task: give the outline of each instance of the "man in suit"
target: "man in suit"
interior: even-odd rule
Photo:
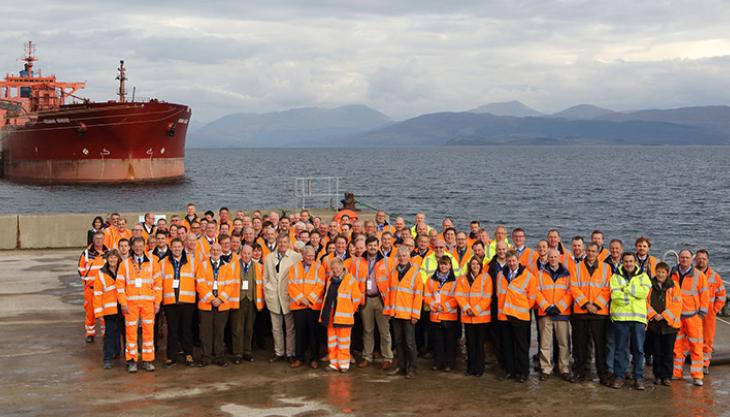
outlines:
[[[292,361],[295,354],[295,330],[293,317],[290,308],[290,298],[288,292],[288,277],[290,268],[295,265],[301,260],[301,255],[290,249],[290,239],[288,233],[280,233],[277,239],[277,250],[267,255],[264,259],[264,289],[265,301],[271,317],[275,353],[270,362],[278,361],[286,359]]]

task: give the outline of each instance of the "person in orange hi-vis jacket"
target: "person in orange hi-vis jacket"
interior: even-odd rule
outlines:
[[[726,302],[727,296],[724,283],[720,275],[709,266],[709,252],[705,249],[699,249],[695,256],[695,268],[706,275],[709,294],[708,311],[703,321],[703,355],[704,365],[703,370],[704,374],[709,374],[709,367],[714,347],[714,342],[716,326],[716,316],[722,309]]]
[[[461,311],[461,321],[464,325],[467,351],[467,366],[466,375],[477,376],[483,375],[485,366],[484,349],[487,326],[492,320],[491,313],[491,307],[493,286],[491,277],[485,269],[483,272],[483,261],[478,257],[472,257],[467,265],[468,271],[457,279],[457,285],[455,296]]]
[[[674,348],[673,379],[681,379],[683,374],[683,367],[687,354],[690,354],[691,363],[690,372],[695,386],[703,386],[703,319],[707,316],[709,305],[709,292],[705,274],[692,266],[692,253],[687,248],[679,252],[679,265],[672,270],[671,277],[677,286],[681,288],[682,298],[681,327]]]
[[[423,299],[423,281],[420,276],[420,271],[418,266],[411,262],[410,251],[406,246],[400,246],[397,252],[397,266],[390,272],[389,283],[389,289],[386,300],[386,306],[383,313],[391,317],[391,324],[394,330],[398,357],[398,366],[387,373],[391,375],[397,375],[403,372],[408,380],[415,377],[417,350],[415,336],[415,326],[420,318]]]
[[[137,372],[138,350],[137,338],[138,326],[142,325],[142,368],[150,372],[155,370],[153,362],[155,357],[154,340],[154,328],[155,316],[159,311],[162,298],[162,281],[156,270],[156,264],[145,252],[145,241],[141,238],[132,238],[132,256],[124,260],[118,270],[116,282],[118,300],[125,318],[125,326],[126,344],[125,357],[128,363],[128,372],[133,373]]]
[[[105,261],[102,256],[108,250],[104,243],[105,238],[103,232],[98,231],[93,234],[91,245],[83,251],[79,259],[78,266],[78,272],[83,282],[84,288],[85,331],[86,339],[86,343],[92,343],[96,334],[96,322],[97,318],[94,312],[93,297],[94,299],[94,281],[99,270],[103,266]],[[100,317],[102,331],[103,331],[104,321]]]
[[[210,256],[197,264],[195,273],[196,281],[196,290],[198,294],[199,331],[202,348],[202,356],[198,366],[204,367],[212,362],[219,366],[224,367],[228,365],[225,355],[224,331],[228,320],[230,305],[230,298],[236,291],[237,280],[233,279],[231,270],[229,265],[224,263],[221,257],[222,249],[220,244],[214,242],[210,247]]]
[[[320,322],[327,327],[328,352],[330,363],[325,369],[329,371],[338,371],[344,373],[348,372],[350,364],[350,344],[352,327],[354,323],[354,316],[362,300],[362,294],[359,283],[347,272],[341,259],[333,258],[330,262],[331,277],[328,281],[320,314]]]
[[[450,372],[455,366],[456,353],[458,341],[457,334],[460,329],[458,303],[455,296],[456,290],[456,279],[451,258],[445,255],[438,259],[437,269],[427,280],[424,293],[424,303],[428,305],[430,311],[429,318],[434,340],[434,363],[432,369]]]
[[[116,288],[116,280],[120,257],[119,253],[116,249],[112,249],[103,255],[105,262],[96,275],[94,283],[94,298],[93,302],[95,316],[105,321],[105,328],[103,350],[103,363],[104,369],[111,369],[113,365],[113,360],[121,355],[120,340],[120,325],[123,319],[118,310],[118,298]]]
[[[290,301],[290,310],[293,315],[295,330],[295,360],[290,364],[293,369],[308,363],[312,369],[318,368],[319,346],[319,315],[322,305],[322,299],[325,286],[325,275],[324,268],[320,263],[315,261],[315,249],[308,245],[303,251],[302,259],[289,269],[288,290]],[[307,350],[310,354],[307,359]]]

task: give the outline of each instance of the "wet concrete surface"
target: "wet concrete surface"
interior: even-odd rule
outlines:
[[[539,383],[535,375],[524,385],[511,381],[499,382],[493,372],[479,378],[462,376],[463,363],[459,363],[458,370],[449,374],[431,371],[429,361],[420,360],[416,380],[385,376],[378,368],[354,369],[348,374],[333,374],[307,368],[291,369],[283,363],[268,364],[269,351],[255,350],[256,362],[226,367],[188,368],[179,365],[170,369],[162,369],[159,358],[157,372],[131,375],[117,362],[112,370],[102,370],[101,338],[91,345],[84,344],[81,286],[74,274],[78,253],[73,250],[0,252],[0,415],[7,416],[290,416],[308,417],[353,415],[362,416],[484,416],[719,416],[730,415],[730,366],[714,366],[703,388],[695,388],[687,381],[675,381],[672,387],[657,387],[647,383],[647,392],[638,392],[628,388],[613,390],[591,382],[568,384],[556,378]],[[730,350],[730,325],[718,323],[718,350]],[[47,274],[54,274],[56,282],[49,283]]]

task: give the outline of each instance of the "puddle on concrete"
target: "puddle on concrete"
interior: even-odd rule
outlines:
[[[256,417],[279,416],[285,417],[292,416],[302,417],[307,416],[315,417],[318,416],[347,416],[348,414],[339,412],[328,405],[318,401],[307,400],[303,397],[285,398],[281,397],[274,400],[282,405],[276,405],[265,408],[258,408],[235,404],[226,404],[221,407],[221,411],[228,413],[234,417]]]

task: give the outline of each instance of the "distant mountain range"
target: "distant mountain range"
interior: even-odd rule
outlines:
[[[314,107],[294,109],[281,112],[258,114],[245,113],[228,115],[189,133],[188,147],[354,146],[358,147],[379,146],[503,145],[564,144],[634,144],[651,145],[674,144],[730,144],[730,106],[701,106],[662,110],[654,109],[629,112],[618,112],[588,104],[577,105],[553,114],[544,114],[518,101],[488,104],[463,112],[445,112],[426,114],[398,122],[367,106],[355,105],[327,109]]]

